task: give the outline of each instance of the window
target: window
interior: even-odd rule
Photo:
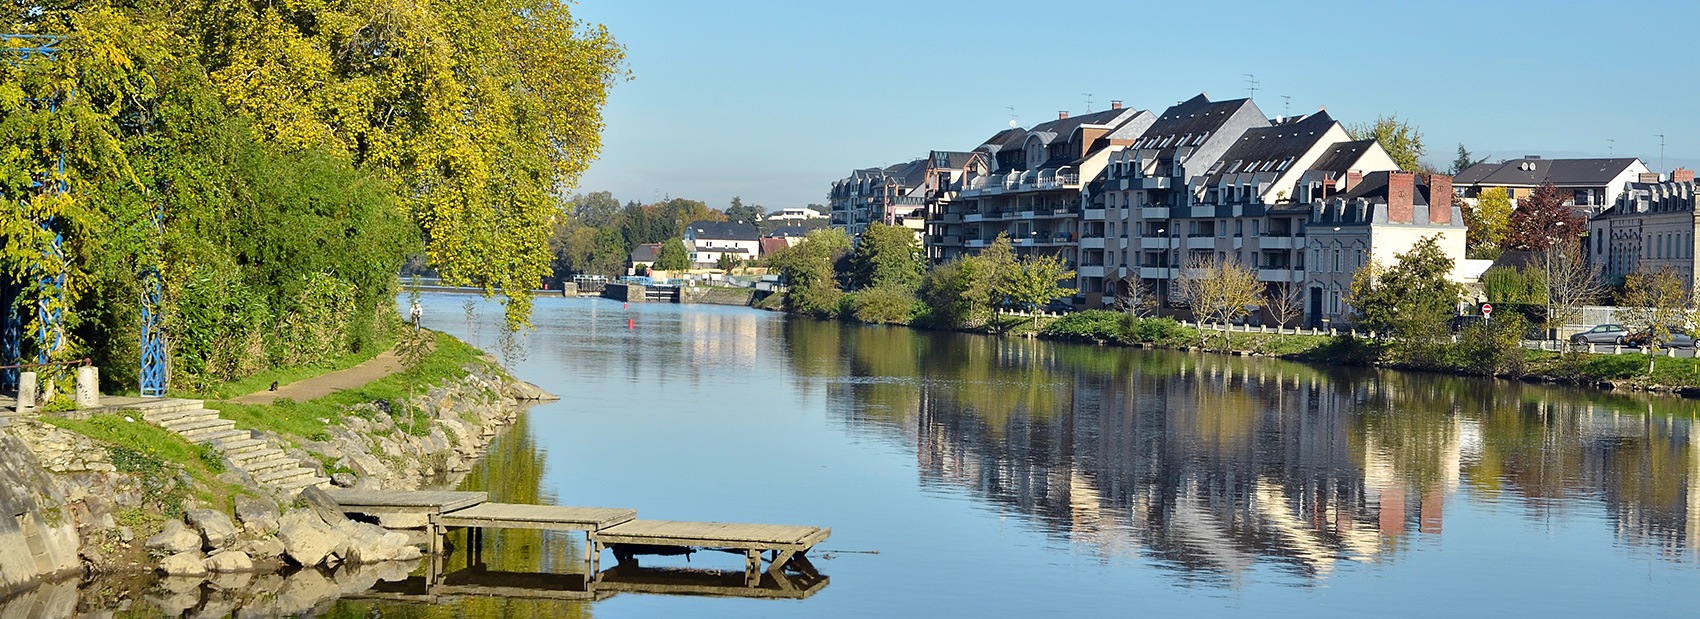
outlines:
[[[1341,263],[1342,253],[1340,249],[1337,248],[1333,250],[1333,266],[1332,271],[1337,273],[1341,272]]]

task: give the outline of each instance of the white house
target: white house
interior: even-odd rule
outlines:
[[[804,221],[822,219],[827,219],[828,216],[812,208],[804,207],[788,207],[782,209],[777,213],[767,215],[764,220],[777,221]]]
[[[755,226],[741,222],[692,221],[685,229],[684,240],[691,262],[699,268],[712,268],[727,254],[740,261],[758,258],[760,250],[760,236]]]
[[[1353,275],[1370,259],[1389,267],[1397,262],[1397,255],[1411,249],[1421,239],[1437,236],[1440,249],[1454,261],[1453,280],[1464,284],[1469,278],[1464,266],[1466,226],[1460,209],[1452,204],[1453,191],[1451,177],[1436,174],[1423,179],[1412,173],[1383,171],[1366,174],[1342,195],[1334,196],[1314,205],[1305,231],[1308,265],[1305,286],[1308,290],[1305,317],[1307,324],[1319,325],[1324,319],[1335,325],[1350,322],[1351,309],[1347,300]]]

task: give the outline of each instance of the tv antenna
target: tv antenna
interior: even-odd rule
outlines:
[[[1280,95],[1283,100],[1283,116],[1289,115],[1291,95]]]
[[[1665,156],[1666,134],[1655,134],[1660,140],[1660,169],[1661,171],[1665,169]]]
[[[1089,114],[1092,110],[1092,103],[1093,93],[1081,93],[1085,98],[1085,111]]]
[[[1608,138],[1606,141],[1608,142],[1608,157],[1614,157],[1615,153],[1615,139]]]
[[[1015,109],[1013,106],[1006,106],[1009,116],[1009,125],[1011,128],[1015,128],[1019,126]]]
[[[1254,74],[1246,73],[1248,74],[1242,74],[1246,79],[1251,98],[1255,98],[1255,93],[1261,83],[1256,78]]]

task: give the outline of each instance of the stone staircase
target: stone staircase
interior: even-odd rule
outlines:
[[[221,418],[217,411],[205,408],[202,400],[165,399],[126,407],[139,410],[145,420],[178,434],[191,442],[212,446],[222,454],[231,468],[242,471],[259,485],[289,496],[306,486],[326,486],[330,481],[288,454],[272,441],[249,431],[236,429],[234,421]]]

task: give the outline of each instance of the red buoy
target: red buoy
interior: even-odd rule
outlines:
[[[628,329],[630,330],[635,329],[635,320],[633,319],[628,319]]]

